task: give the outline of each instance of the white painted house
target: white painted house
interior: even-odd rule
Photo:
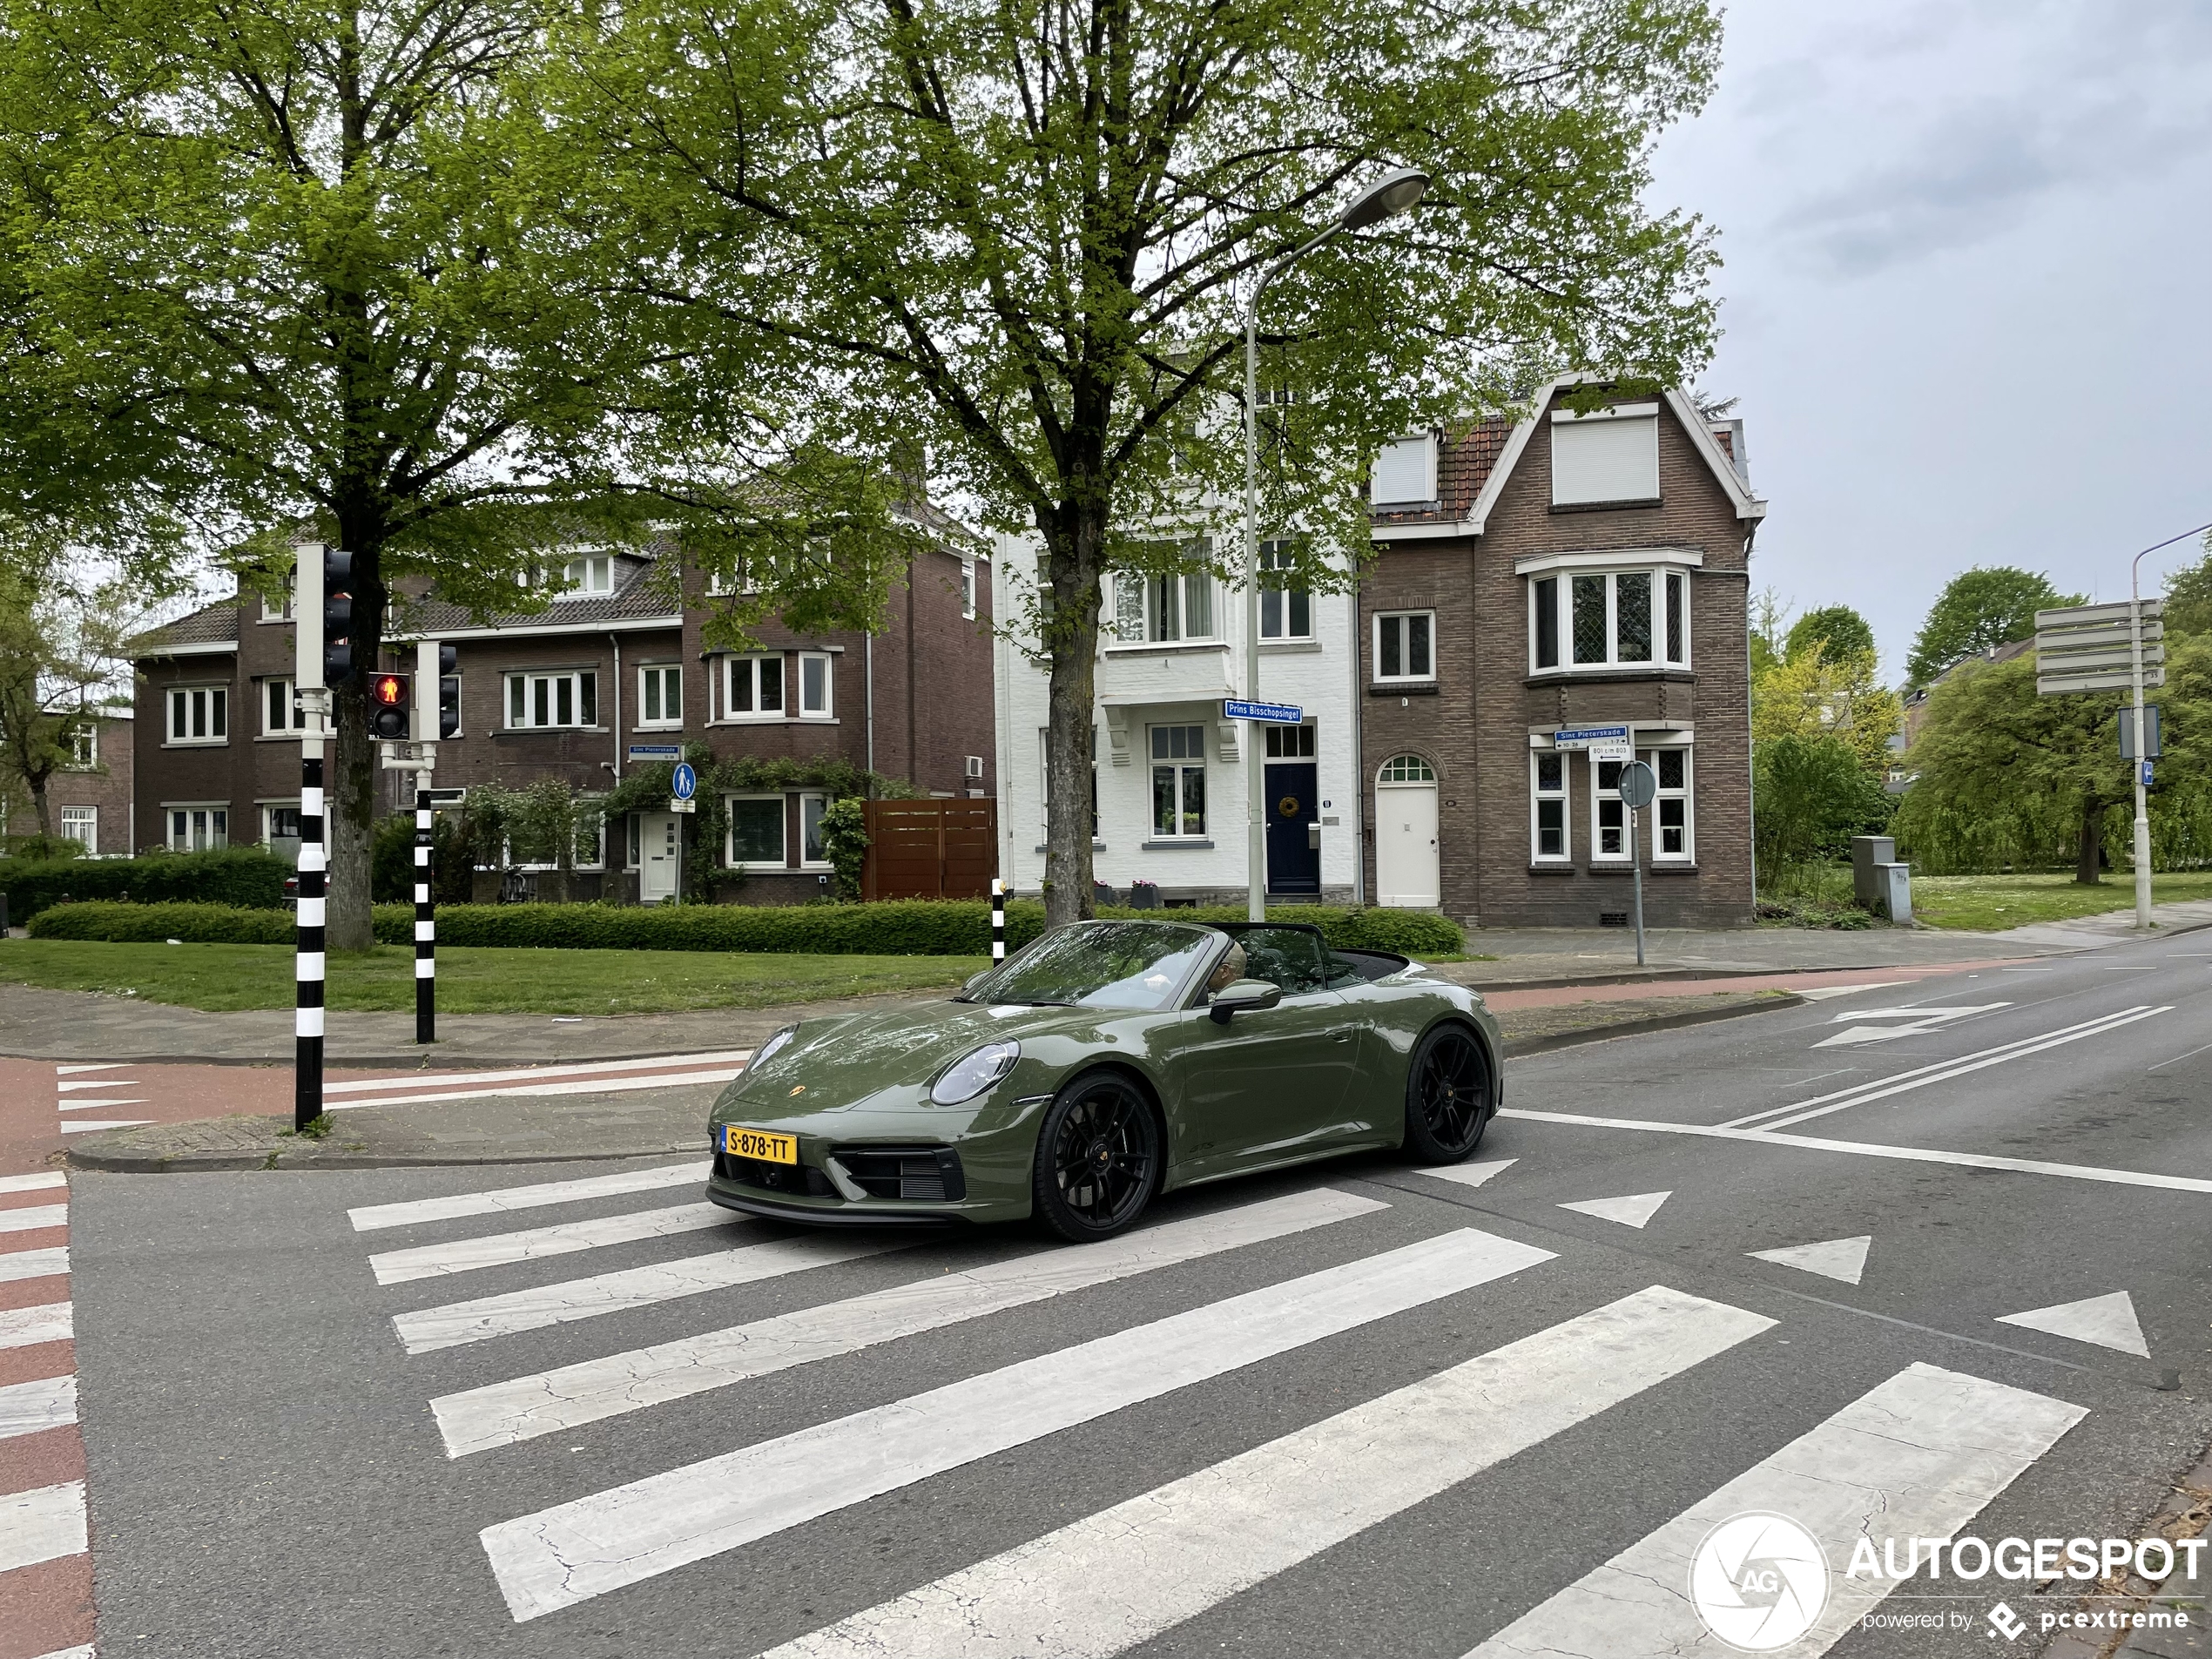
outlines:
[[[1245,603],[1242,587],[1204,575],[1173,578],[1110,577],[1096,677],[1095,875],[1124,903],[1138,882],[1152,883],[1163,904],[1242,903],[1247,892],[1248,798],[1243,743],[1260,741],[1265,759],[1267,887],[1271,900],[1350,903],[1364,884],[1358,775],[1356,604],[1352,595],[1263,588],[1259,685],[1244,685]],[[1038,894],[1044,879],[1046,670],[1015,641],[1000,637],[994,657],[1001,867],[1014,893]],[[992,562],[993,615],[1010,622],[1030,615],[1041,546],[1032,538],[1001,536]],[[1245,697],[1300,706],[1305,720],[1298,726],[1252,726],[1223,718],[1223,699]]]

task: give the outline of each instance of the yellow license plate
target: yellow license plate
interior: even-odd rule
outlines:
[[[724,1151],[730,1156],[782,1164],[795,1165],[799,1163],[796,1138],[791,1136],[729,1125],[724,1127]]]

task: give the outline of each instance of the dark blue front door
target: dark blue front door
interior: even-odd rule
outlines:
[[[1265,765],[1266,886],[1268,892],[1287,894],[1318,894],[1320,890],[1320,857],[1311,826],[1318,826],[1318,767],[1314,762],[1270,763]]]

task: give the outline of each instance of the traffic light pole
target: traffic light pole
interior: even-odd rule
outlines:
[[[317,543],[297,547],[294,589],[295,686],[301,705],[302,730],[300,847],[297,864],[294,1130],[304,1130],[323,1114],[323,1056],[325,1010],[327,854],[324,792],[325,737],[330,696],[324,685],[325,550]]]
[[[416,1038],[419,1046],[435,1042],[435,982],[433,844],[433,814],[430,789],[441,714],[440,648],[435,641],[418,641],[414,722],[420,742],[421,768],[416,774],[415,860]]]

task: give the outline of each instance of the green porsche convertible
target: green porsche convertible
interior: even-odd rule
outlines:
[[[1474,1152],[1501,1096],[1498,1025],[1478,996],[1399,955],[1330,948],[1318,927],[1297,923],[1196,924],[1150,920],[1080,922],[1051,930],[947,1001],[806,1022],[780,1029],[760,1045],[711,1109],[710,1198],[738,1211],[809,1223],[1001,1222],[1031,1216],[1070,1241],[1099,1240],[1132,1225],[1157,1191],[1365,1149],[1399,1147],[1423,1163],[1453,1163]]]

